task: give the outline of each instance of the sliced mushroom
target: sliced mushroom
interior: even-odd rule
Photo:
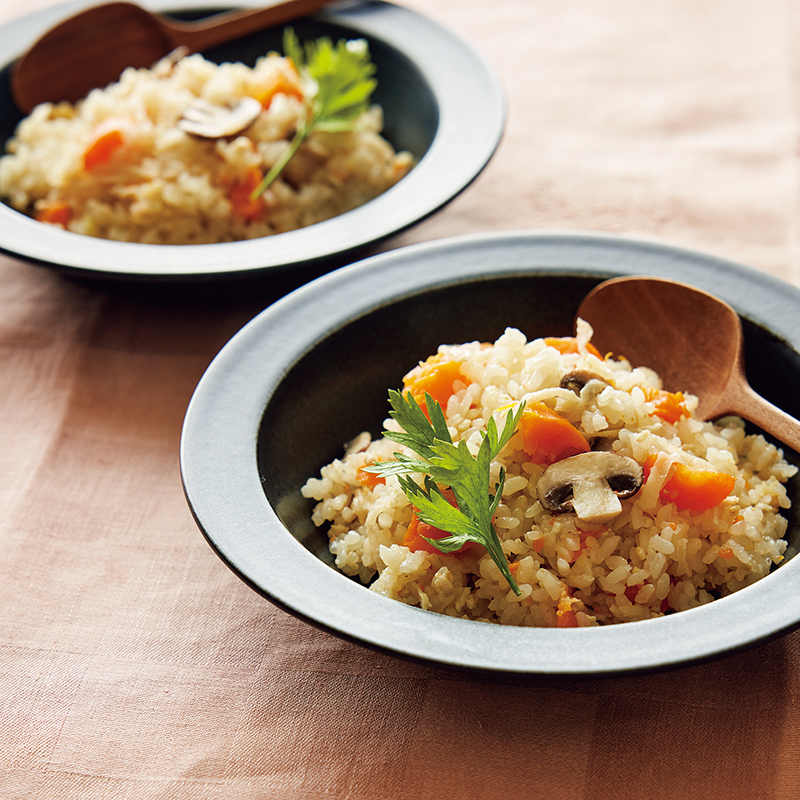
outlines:
[[[591,451],[613,451],[614,442],[618,439],[618,430],[609,430],[596,434],[590,441]]]
[[[243,97],[234,108],[201,102],[187,108],[178,123],[180,129],[195,136],[212,139],[229,137],[234,136],[242,132],[255,122],[262,110],[262,104],[253,97]]]
[[[563,376],[559,385],[562,389],[568,389],[579,395],[587,385],[593,381],[597,382],[596,387],[597,391],[593,393],[598,395],[600,390],[605,389],[609,384],[607,380],[596,373],[583,369],[576,369]]]
[[[633,496],[642,487],[643,471],[640,465],[632,459],[615,453],[603,451],[593,451],[569,457],[550,465],[540,477],[537,488],[540,500],[546,509],[555,513],[573,512],[583,521],[593,523],[605,523],[621,513],[622,508],[620,500]]]

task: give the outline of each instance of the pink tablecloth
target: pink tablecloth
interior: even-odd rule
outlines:
[[[532,679],[461,674],[372,652],[306,625],[263,601],[225,568],[197,531],[182,495],[177,452],[183,414],[196,382],[215,353],[237,329],[278,295],[159,298],[81,284],[8,257],[0,257],[0,797],[12,800],[243,800],[247,798],[369,800],[532,798],[593,800],[691,797],[726,800],[800,797],[800,632],[712,663],[663,674],[598,679]],[[462,34],[495,66],[507,90],[508,132],[490,166],[462,196],[426,222],[389,242],[384,249],[467,232],[510,229],[590,229],[653,239],[734,259],[800,286],[800,172],[797,153],[800,118],[800,3],[771,0],[409,0],[408,5]],[[1,0],[0,21],[27,10]]]

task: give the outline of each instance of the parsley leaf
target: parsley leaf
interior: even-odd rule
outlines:
[[[286,56],[291,58],[299,72],[304,85],[305,107],[296,132],[289,146],[252,193],[254,199],[260,196],[277,178],[303,143],[316,131],[338,132],[355,129],[358,119],[368,109],[371,96],[377,85],[374,75],[376,68],[372,62],[366,39],[340,40],[334,45],[329,36],[306,42],[302,47],[293,29],[289,27],[284,30],[283,45]]]
[[[406,495],[422,521],[451,534],[441,539],[425,539],[443,553],[455,552],[469,542],[475,542],[484,546],[516,594],[520,594],[492,521],[501,497],[506,473],[502,468],[493,495],[489,489],[491,463],[513,436],[524,408],[524,403],[507,415],[502,432],[498,432],[494,419],[490,418],[477,454],[473,456],[463,439],[456,445],[452,441],[441,406],[426,393],[425,404],[430,416],[430,421],[414,398],[393,390],[389,392],[390,415],[404,429],[400,432],[384,431],[385,437],[412,450],[419,458],[410,457],[402,453],[395,453],[396,460],[370,465],[369,471],[383,476],[396,475]],[[450,487],[455,497],[457,507],[452,506],[438,485]],[[423,486],[416,482],[410,474],[424,474]]]

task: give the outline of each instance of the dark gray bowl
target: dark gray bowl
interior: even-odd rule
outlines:
[[[730,302],[743,315],[749,376],[755,389],[793,415],[800,415],[800,291],[772,278],[730,262],[679,249],[599,235],[510,233],[460,238],[406,248],[368,259],[316,280],[276,303],[244,327],[223,349],[200,382],[186,416],[181,453],[184,487],[196,522],[222,560],[251,587],[290,612],[341,636],[404,656],[460,667],[523,673],[617,673],[661,669],[726,654],[782,633],[800,623],[800,559],[793,558],[800,545],[800,526],[794,513],[789,519],[789,558],[763,581],[705,607],[657,619],[602,628],[557,630],[519,629],[448,618],[382,598],[332,568],[324,534],[310,523],[310,504],[299,495],[302,483],[342,452],[343,443],[365,428],[378,435],[388,410],[387,389],[399,387],[404,372],[444,343],[495,339],[508,326],[518,327],[529,337],[570,334],[579,300],[597,283],[612,276],[634,274],[669,277],[695,284]],[[794,503],[800,502],[798,480],[788,486]]]
[[[8,254],[89,277],[179,281],[246,276],[301,267],[336,265],[429,216],[459,194],[480,173],[497,148],[505,123],[504,95],[492,70],[465,42],[432,21],[408,9],[375,0],[366,0],[292,23],[300,38],[367,38],[377,70],[378,88],[373,98],[384,107],[385,136],[397,150],[409,150],[419,162],[414,169],[390,190],[362,207],[303,229],[251,241],[208,245],[166,246],[112,242],[74,234],[37,222],[0,203],[0,250]],[[21,117],[9,93],[9,75],[13,60],[53,24],[87,6],[83,0],[50,8],[0,27],[0,50],[10,61],[0,73],[0,138],[8,140]],[[283,25],[210,50],[203,55],[215,61],[241,61],[251,64],[268,50],[280,50]],[[172,0],[156,0],[146,6],[153,11],[169,11],[186,19],[237,6],[233,0],[194,1],[181,8]]]

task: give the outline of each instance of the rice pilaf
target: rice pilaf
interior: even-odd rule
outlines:
[[[0,197],[15,209],[76,233],[113,240],[157,244],[198,244],[245,240],[298,229],[330,218],[357,207],[386,191],[412,169],[412,156],[406,152],[397,153],[381,135],[383,119],[381,107],[372,104],[353,131],[319,132],[303,144],[282,175],[255,201],[250,193],[288,147],[304,111],[302,83],[290,60],[272,52],[250,67],[241,63],[216,64],[198,55],[164,59],[151,69],[125,69],[118,82],[91,92],[79,103],[42,103],[20,123],[0,162]],[[186,114],[224,116],[246,97],[258,101],[257,118],[241,130],[208,138],[184,131],[179,123]]]
[[[503,466],[507,478],[493,523],[521,594],[515,594],[484,548],[474,545],[450,555],[423,544],[414,510],[394,475],[379,479],[363,469],[405,450],[389,439],[360,434],[343,457],[322,468],[320,476],[308,480],[301,493],[314,500],[313,523],[326,527],[337,567],[386,597],[450,616],[511,625],[547,627],[589,626],[648,619],[699,606],[751,584],[784,559],[787,521],[780,511],[790,506],[785,483],[797,471],[764,436],[746,433],[742,419],[731,417],[708,423],[693,417],[696,397],[663,391],[659,377],[650,368],[634,368],[623,358],[602,358],[590,343],[591,328],[581,321],[575,339],[527,339],[519,330],[508,328],[494,344],[445,345],[406,376],[404,390],[414,393],[438,372],[445,377],[440,401],[454,442],[462,440],[476,453],[491,415],[500,426],[511,407],[524,400],[527,409],[544,408],[567,422],[578,437],[574,450],[611,453],[634,460],[643,478],[634,495],[620,501],[620,513],[588,522],[571,510],[549,511],[538,488],[547,467],[565,463],[571,451],[548,450],[524,421],[491,468],[493,483]],[[386,430],[398,429],[395,420],[386,421]],[[583,379],[569,383],[575,373]]]

